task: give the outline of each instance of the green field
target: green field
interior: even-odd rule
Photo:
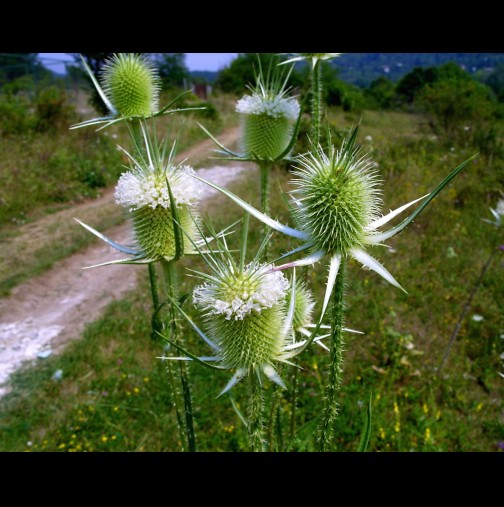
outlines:
[[[372,252],[408,291],[407,295],[389,285],[377,275],[350,261],[347,282],[347,326],[366,333],[362,335],[347,335],[346,357],[340,414],[336,424],[335,451],[354,451],[358,444],[368,402],[371,396],[373,418],[370,451],[497,451],[504,438],[503,404],[504,382],[497,372],[504,370],[500,356],[504,353],[503,252],[495,257],[476,295],[442,372],[438,368],[456,322],[487,258],[502,238],[502,233],[484,222],[504,187],[504,161],[499,155],[481,155],[463,171],[405,232],[387,242],[393,249],[377,248]],[[112,303],[102,318],[88,326],[81,340],[72,344],[59,356],[49,358],[13,375],[13,391],[0,400],[0,451],[176,451],[181,449],[169,392],[165,362],[155,358],[163,354],[163,346],[150,340],[150,302],[146,268],[131,266],[144,271],[143,282],[126,299]],[[396,112],[365,111],[358,115],[331,108],[328,118],[336,131],[362,121],[358,140],[377,162],[384,182],[384,210],[395,208],[431,191],[454,167],[475,153],[475,148],[447,144],[431,134],[422,116]],[[291,417],[291,391],[279,392],[266,382],[268,405],[273,394],[279,401],[267,430],[276,436],[271,447],[280,450],[304,451],[314,449],[314,431],[323,396],[328,355],[318,346],[300,355],[296,415]],[[190,363],[198,451],[235,451],[248,449],[247,435],[227,396],[215,399],[230,377],[228,372],[219,374]],[[288,171],[278,167],[272,176],[272,215],[288,222],[288,211],[278,189],[290,190]],[[215,223],[222,228],[242,216],[242,211],[219,196],[205,207]],[[249,177],[232,185],[233,191],[259,207],[259,183]],[[321,300],[327,269],[322,262],[309,271],[310,283]],[[286,252],[292,243],[275,233],[270,249],[272,256]],[[185,334],[191,350],[205,355],[209,352],[194,333]],[[246,400],[245,385],[238,384],[231,392],[239,408]],[[251,218],[251,249],[261,235],[261,226]],[[183,266],[205,270],[200,260],[184,258]],[[182,291],[190,292],[195,280],[182,276]],[[2,227],[0,234],[15,234],[11,225]],[[289,386],[292,382],[290,369],[282,373]],[[61,368],[62,380],[53,380],[53,374]],[[29,213],[40,213],[42,202]],[[481,315],[483,320],[473,320],[473,315]],[[186,307],[194,312],[191,302]]]

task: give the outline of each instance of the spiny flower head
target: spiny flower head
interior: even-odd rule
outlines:
[[[236,111],[242,115],[242,136],[241,140],[242,148],[248,156],[260,160],[274,160],[281,156],[287,149],[291,141],[293,130],[292,125],[298,118],[300,111],[300,106],[296,98],[288,96],[289,91],[287,84],[290,71],[282,82],[282,75],[277,71],[270,72],[264,77],[261,67],[256,80],[256,86],[250,89],[252,93],[243,97],[237,102]]]
[[[339,151],[331,146],[327,154],[320,146],[309,154],[298,156],[298,166],[294,171],[295,178],[292,182],[296,188],[292,193],[295,198],[294,212],[296,221],[302,231],[309,235],[316,249],[332,253],[348,254],[352,249],[362,247],[366,241],[368,227],[379,215],[381,201],[378,176],[371,161],[365,157],[360,157],[358,149],[350,150],[344,144]]]
[[[264,309],[271,308],[285,298],[289,283],[282,273],[269,271],[271,267],[266,264],[251,263],[240,273],[232,273],[215,283],[205,283],[194,290],[193,299],[195,304],[208,315],[223,315],[226,320],[242,320],[253,312],[261,313]]]
[[[159,78],[155,67],[146,57],[136,54],[119,53],[113,56],[104,66],[101,80],[104,92],[118,115],[125,117],[136,116],[147,117],[157,112],[160,86]]]
[[[152,259],[164,258],[168,260],[174,258],[176,251],[176,241],[171,203],[168,186],[169,184],[178,215],[179,225],[196,242],[200,239],[197,224],[198,216],[196,206],[202,196],[202,186],[194,177],[194,171],[190,166],[181,164],[177,165],[173,163],[173,151],[166,159],[166,149],[160,150],[148,139],[144,130],[147,158],[140,154],[136,159],[126,152],[131,161],[131,168],[119,178],[115,193],[116,202],[128,208],[133,223],[136,240],[145,257]],[[196,253],[190,241],[184,241],[184,254]]]
[[[227,368],[237,369],[246,373],[251,371],[272,368],[272,363],[281,358],[289,331],[284,325],[287,314],[286,295],[290,285],[285,276],[270,272],[271,266],[254,262],[245,267],[242,272],[231,272],[219,279],[196,288],[194,292],[193,299],[197,307],[204,312],[204,317],[209,333],[209,337],[218,347],[220,362]]]

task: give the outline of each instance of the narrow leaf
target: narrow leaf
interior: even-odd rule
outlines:
[[[367,412],[366,417],[361,435],[361,438],[356,452],[366,452],[369,444],[371,432],[372,420],[372,392],[370,395],[369,402],[367,408]]]

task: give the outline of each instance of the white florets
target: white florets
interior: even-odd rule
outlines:
[[[245,96],[238,101],[236,107],[236,112],[244,114],[265,114],[277,118],[282,117],[294,121],[298,118],[300,110],[300,106],[298,102],[295,98],[285,98],[281,96],[276,96],[273,98],[266,98],[255,92],[254,94]]]
[[[170,171],[168,170],[159,174],[152,171],[139,170],[129,171],[121,175],[115,190],[116,203],[129,207],[131,211],[148,205],[154,209],[159,206],[170,208],[170,202],[166,179],[167,177],[170,184],[172,193],[177,205],[186,204],[191,205],[196,204],[203,194],[203,187],[193,176],[195,171],[189,166],[182,166]]]
[[[260,312],[266,308],[271,308],[285,298],[290,285],[289,282],[281,271],[268,272],[274,266],[266,264],[260,265],[253,263],[247,266],[244,271],[245,283],[237,279],[234,287],[233,281],[226,290],[229,297],[222,299],[222,289],[226,284],[206,283],[195,288],[193,294],[194,303],[209,314],[224,315],[227,320],[241,320],[253,311]]]

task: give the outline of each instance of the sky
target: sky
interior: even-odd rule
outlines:
[[[236,57],[238,53],[186,53],[186,64],[189,70],[201,70],[216,71],[222,68],[231,62]],[[61,74],[65,73],[65,62],[73,62],[73,58],[65,53],[39,53],[39,57],[44,65],[51,70]]]

